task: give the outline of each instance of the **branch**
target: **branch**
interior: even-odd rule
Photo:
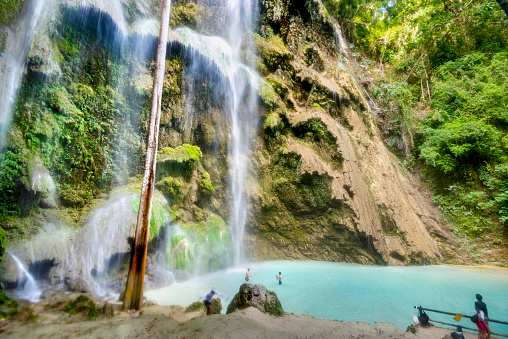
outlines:
[[[358,22],[353,20],[343,19],[343,21],[350,22],[350,23],[361,24],[367,26],[371,24],[360,22]]]
[[[406,83],[408,79],[414,69],[418,63],[422,58],[425,54],[425,52],[423,52],[419,59],[417,61],[414,65],[410,72],[408,74],[407,79],[406,77],[405,81]]]

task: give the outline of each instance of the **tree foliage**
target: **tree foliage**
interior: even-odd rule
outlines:
[[[433,191],[434,199],[457,229],[472,236],[495,234],[503,230],[502,224],[508,225],[508,99],[508,21],[503,11],[495,1],[480,0],[324,0],[327,9],[341,24],[348,38],[378,70],[376,74],[371,67],[370,76],[376,79],[370,89],[372,96],[377,99],[382,132],[388,145],[410,159],[417,159],[411,163],[419,167]]]

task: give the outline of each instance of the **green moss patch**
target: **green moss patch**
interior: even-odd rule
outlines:
[[[92,320],[97,317],[97,309],[94,302],[88,296],[82,295],[77,298],[69,303],[64,309],[65,312],[72,314],[83,314],[87,319]]]
[[[185,3],[179,6],[174,6],[171,8],[170,27],[174,28],[176,27],[183,26],[195,29],[201,24],[204,13],[204,8],[201,6],[194,3]]]
[[[230,231],[223,219],[215,214],[210,214],[205,220],[196,225],[184,225],[186,226],[174,225],[170,227],[170,240],[166,252],[166,262],[173,268],[182,269],[191,272],[206,272],[224,268],[229,260],[228,255],[231,244],[231,238]]]
[[[169,206],[160,192],[155,192],[152,198],[152,203],[150,221],[149,240],[153,239],[158,237],[161,227],[162,227],[171,220],[171,216],[169,210]],[[139,214],[140,198],[135,198],[137,199],[132,200],[132,206],[137,215],[138,212]]]
[[[0,24],[9,24],[13,22],[19,15],[23,9],[25,5],[26,1],[24,0],[0,0]]]

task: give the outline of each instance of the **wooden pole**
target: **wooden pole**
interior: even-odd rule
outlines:
[[[153,87],[152,100],[147,150],[141,196],[133,251],[127,280],[122,308],[124,311],[132,309],[138,310],[141,309],[143,298],[143,289],[149,230],[150,218],[156,166],[156,160],[161,109],[161,103],[165,65],[171,0],[163,0],[161,23],[159,39],[157,50]]]

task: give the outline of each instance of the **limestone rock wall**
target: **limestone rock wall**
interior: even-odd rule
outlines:
[[[320,2],[262,0],[261,37],[257,42],[262,66],[260,71],[277,94],[276,99],[265,100],[265,128],[258,145],[257,156],[260,166],[260,183],[252,197],[256,209],[252,216],[247,243],[249,250],[256,259],[292,258],[403,265],[442,261],[437,241],[452,241],[449,232],[440,227],[439,214],[409,173],[405,172],[380,139],[376,124],[361,89],[347,67],[349,55],[339,43],[343,39],[336,23],[332,22]]]

